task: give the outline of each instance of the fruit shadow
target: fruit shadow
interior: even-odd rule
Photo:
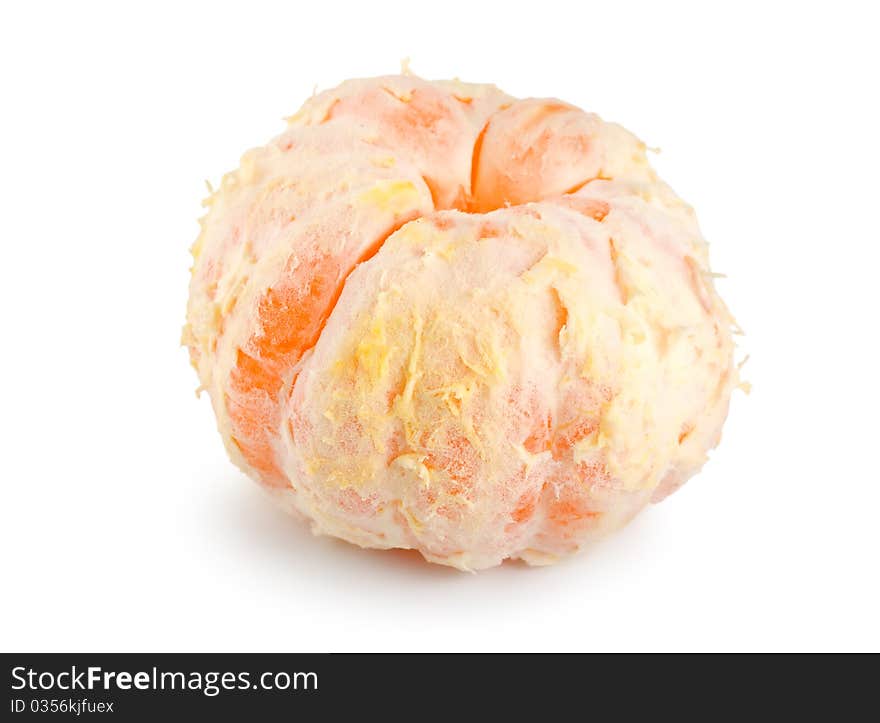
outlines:
[[[283,510],[252,482],[240,478],[222,486],[224,494],[215,499],[214,522],[227,539],[232,538],[242,549],[242,554],[268,564],[277,565],[294,575],[301,574],[336,580],[343,586],[354,586],[366,576],[374,576],[377,582],[394,583],[418,581],[446,586],[467,585],[479,581],[507,579],[518,584],[532,581],[541,584],[551,578],[565,579],[576,568],[575,574],[609,574],[617,566],[631,566],[657,533],[658,518],[647,510],[617,533],[552,566],[530,566],[518,560],[507,560],[500,566],[470,574],[446,566],[429,563],[417,551],[400,549],[378,550],[361,548],[338,539],[312,534],[308,522]]]

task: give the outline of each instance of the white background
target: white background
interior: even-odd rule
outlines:
[[[878,650],[880,515],[878,349],[880,203],[877,22],[868,3],[780,4],[513,2],[494,3],[246,2],[233,9],[217,3],[4,3],[0,16],[0,218],[2,339],[2,580],[0,644],[4,650],[280,650]],[[216,182],[247,148],[267,141],[310,93],[352,77],[397,72],[405,55],[421,76],[494,82],[516,96],[558,96],[623,124],[659,148],[658,171],[698,210],[716,270],[729,275],[718,286],[747,334],[741,344],[752,395],[736,394],[722,443],[703,472],[679,492],[589,553],[542,570],[509,564],[474,576],[428,565],[410,553],[364,551],[311,533],[278,510],[225,457],[207,399],[195,400],[196,378],[180,345],[190,258],[206,178]]]

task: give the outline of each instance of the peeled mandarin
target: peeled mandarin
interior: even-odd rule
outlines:
[[[659,501],[698,471],[718,439],[738,377],[733,361],[732,318],[714,289],[705,245],[691,209],[655,176],[641,141],[621,127],[558,100],[511,98],[493,86],[424,80],[406,75],[350,81],[310,99],[275,140],[249,152],[206,201],[209,209],[196,242],[184,339],[232,460],[288,508],[310,519],[314,530],[364,547],[416,549],[429,561],[474,571],[516,557],[534,565],[552,562],[619,528],[652,501]]]

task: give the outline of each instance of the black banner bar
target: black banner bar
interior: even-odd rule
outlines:
[[[528,711],[539,719],[595,717],[602,711],[625,718],[640,710],[653,714],[696,712],[703,720],[714,720],[720,712],[766,715],[773,711],[787,717],[806,704],[813,715],[824,711],[839,719],[845,711],[865,711],[858,702],[876,683],[876,666],[867,659],[859,671],[836,674],[826,662],[808,668],[805,657],[778,656],[721,658],[602,655],[325,654],[1,654],[7,694],[1,718],[8,721],[48,715],[69,719],[98,716],[110,720],[155,720],[160,716],[221,716],[244,720],[270,715],[321,720],[353,715],[352,720],[409,720],[448,715],[451,720],[472,720],[477,704],[495,720],[504,715],[520,718]]]

